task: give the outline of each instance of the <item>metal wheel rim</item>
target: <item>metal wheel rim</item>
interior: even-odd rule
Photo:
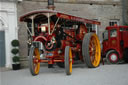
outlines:
[[[72,73],[72,52],[70,47],[69,50],[69,72]]]
[[[93,66],[96,67],[99,65],[100,61],[100,60],[101,56],[100,58],[101,54],[100,55],[101,52],[99,40],[96,35],[97,34],[93,34],[90,40],[89,46],[89,50],[90,60]]]
[[[34,49],[33,64],[33,68],[36,75],[37,74],[39,73],[40,65],[40,61],[39,63],[40,57],[39,49],[37,48]]]

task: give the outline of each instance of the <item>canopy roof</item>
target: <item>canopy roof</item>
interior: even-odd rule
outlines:
[[[76,21],[77,22],[86,23],[93,24],[100,25],[100,22],[96,21],[83,18],[76,16],[72,16],[74,15],[66,14],[58,11],[52,10],[47,10],[49,9],[45,10],[38,10],[32,11],[28,13],[27,13],[20,17],[20,21],[24,21],[32,16],[35,16],[41,14],[48,14],[48,12],[51,16],[54,15],[59,18],[67,20]]]

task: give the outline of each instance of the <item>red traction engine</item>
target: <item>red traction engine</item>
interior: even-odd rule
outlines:
[[[106,29],[104,33],[103,34],[103,43],[102,43],[103,45],[102,56],[106,58],[107,61],[110,65],[110,63],[115,64],[119,63],[119,61],[126,60],[124,61],[128,62],[128,26],[120,26],[114,25],[116,26],[110,26],[106,27]]]
[[[28,22],[24,24],[27,29],[30,37],[29,38],[30,43],[31,41],[31,45],[29,55],[29,61],[30,71],[32,75],[36,75],[39,73],[40,67],[40,63],[48,63],[48,67],[52,67],[54,65],[52,64],[56,64],[60,67],[65,68],[67,76],[68,74],[69,76],[72,72],[72,65],[74,62],[75,61],[80,60],[85,63],[86,63],[88,67],[94,68],[99,66],[100,62],[101,52],[100,43],[96,33],[88,33],[88,31],[86,27],[86,23],[100,25],[100,22],[90,20],[74,16],[66,14],[52,10],[35,10],[37,11],[30,12],[20,17],[20,21]]]

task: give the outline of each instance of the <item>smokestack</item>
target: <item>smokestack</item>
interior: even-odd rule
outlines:
[[[54,0],[48,0],[48,7],[46,8],[53,10],[55,9],[54,2]]]

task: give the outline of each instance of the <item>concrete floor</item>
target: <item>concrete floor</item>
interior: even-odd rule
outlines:
[[[100,65],[100,67],[96,68],[89,69],[83,65],[77,65],[73,66],[73,70],[72,75],[66,77],[65,70],[56,66],[53,68],[48,69],[46,66],[42,67],[41,67],[39,75],[35,76],[32,76],[29,71],[29,69],[23,69],[15,71],[11,70],[5,71],[0,72],[1,82],[0,80],[0,85],[128,85],[128,64],[120,64],[116,65]]]

